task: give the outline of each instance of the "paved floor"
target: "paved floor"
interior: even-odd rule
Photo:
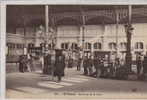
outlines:
[[[104,79],[102,78],[98,79],[87,76],[82,75],[83,71],[76,71],[76,69],[74,68],[68,69],[68,67],[65,71],[65,77],[63,77],[62,82],[58,83],[56,82],[57,80],[55,77],[53,80],[53,77],[48,75],[44,75],[40,72],[36,72],[30,73],[31,72],[21,73],[10,73],[6,75],[6,97],[9,98],[49,98],[50,96],[54,98],[54,96],[59,97],[59,98],[64,95],[65,96],[78,96],[76,95],[83,97],[88,96],[95,97],[108,98],[112,98],[117,97],[115,98],[123,97],[123,98],[129,95],[130,95],[130,98],[134,98],[132,97],[136,96],[139,98],[147,98],[147,82],[139,81],[130,81],[122,80]],[[117,92],[117,96],[116,94]]]

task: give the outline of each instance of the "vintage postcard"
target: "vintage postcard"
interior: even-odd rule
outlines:
[[[104,3],[98,2],[86,3],[78,1],[65,3],[54,3],[35,1],[30,2],[32,3],[22,2],[16,2],[2,1],[1,6],[1,38],[3,42],[1,46],[1,61],[2,59],[1,67],[1,95],[6,99],[121,99],[147,99],[147,3],[136,3],[134,4],[126,1],[123,3]],[[2,77],[3,74],[6,77]]]

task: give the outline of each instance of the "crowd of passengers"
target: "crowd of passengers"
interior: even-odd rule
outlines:
[[[61,80],[61,77],[65,75],[64,72],[64,71],[66,67],[71,68],[76,66],[77,67],[77,71],[83,71],[83,73],[84,75],[98,78],[99,77],[115,77],[118,69],[125,67],[123,68],[126,68],[127,67],[124,60],[120,60],[119,58],[116,58],[115,61],[111,61],[108,59],[103,58],[98,56],[94,57],[90,56],[86,56],[82,58],[79,57],[76,61],[71,58],[73,57],[69,57],[67,60],[66,58],[64,54],[63,54],[59,56],[54,59],[54,62],[52,62],[52,56],[49,54],[47,54],[44,58],[42,70],[45,73],[51,74],[51,73],[55,76],[57,76],[59,81]],[[31,55],[27,56],[25,55],[21,55],[19,61],[19,70],[20,72],[24,72],[28,71],[30,72],[35,71],[35,66],[34,62],[35,57]],[[135,74],[139,75],[137,76],[144,75],[147,73],[147,56],[144,56],[142,60],[141,57],[138,57],[136,60],[137,73]]]

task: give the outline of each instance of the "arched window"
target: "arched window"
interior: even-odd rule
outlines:
[[[144,42],[136,42],[135,47],[135,49],[143,49],[144,48],[143,43]]]
[[[62,49],[64,49],[64,43],[62,43],[61,46]]]
[[[91,49],[91,44],[87,42],[85,44],[85,49]]]
[[[7,43],[8,48],[11,48],[11,43]]]
[[[68,49],[68,43],[62,43],[61,46],[62,49]]]
[[[17,48],[17,49],[21,49],[21,44],[16,44]]]
[[[34,44],[33,43],[29,43],[28,46],[30,48],[34,47]]]
[[[112,42],[110,43],[109,44],[109,49],[114,50],[116,49],[116,43]]]
[[[120,45],[121,49],[126,49],[127,47],[127,43],[125,42],[121,42]]]
[[[73,50],[77,49],[77,44],[76,43],[72,43],[71,49],[75,49]]]
[[[94,49],[101,49],[102,48],[102,44],[98,42],[94,43],[93,47],[94,45]]]
[[[10,49],[15,49],[15,47],[16,47],[14,43],[9,43],[9,45],[8,45]]]

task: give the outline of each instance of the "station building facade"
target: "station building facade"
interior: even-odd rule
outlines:
[[[125,56],[127,42],[126,39],[126,34],[124,25],[126,24],[127,17],[127,13],[128,13],[126,8],[121,9],[119,8],[120,9],[115,9],[115,13],[114,14],[114,10],[104,9],[106,10],[101,9],[97,10],[96,9],[92,10],[86,10],[81,16],[81,13],[73,11],[73,12],[64,11],[64,15],[63,12],[62,12],[50,14],[49,33],[46,36],[43,20],[44,16],[39,13],[39,14],[25,14],[26,17],[20,17],[28,19],[25,23],[25,27],[24,28],[24,24],[20,25],[18,24],[15,28],[11,27],[12,21],[8,22],[11,25],[7,29],[6,39],[7,43],[6,45],[7,49],[7,55],[20,55],[25,53],[23,52],[28,52],[26,51],[28,50],[23,48],[34,47],[38,47],[41,45],[40,44],[44,43],[44,39],[47,37],[49,41],[48,42],[51,46],[52,41],[55,45],[55,48],[62,49],[67,50],[65,51],[71,50],[75,50],[78,48],[84,48],[85,53],[86,52],[92,52],[92,53],[97,51],[100,54],[104,52],[115,53],[119,50],[119,53],[120,57],[124,58]],[[137,54],[139,53],[145,55],[147,52],[147,6],[142,6],[144,7],[133,7],[132,12],[132,25],[134,29],[132,33],[131,46],[132,55],[133,54]],[[117,18],[116,15],[118,15],[118,23],[116,22]],[[24,21],[20,20],[20,23],[24,23]],[[83,22],[83,16],[85,17],[84,20],[84,25]],[[32,23],[31,25],[26,23]],[[11,7],[7,9],[8,11]],[[28,17],[31,16],[31,18]]]

